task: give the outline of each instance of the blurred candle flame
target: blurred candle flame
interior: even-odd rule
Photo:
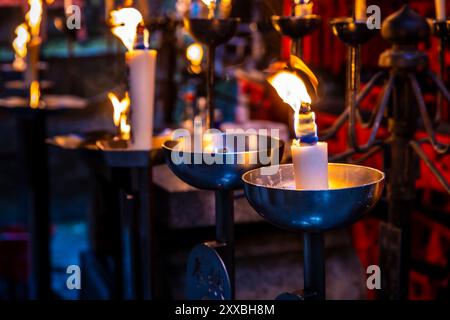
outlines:
[[[202,0],[202,1],[208,8],[208,19],[213,19],[214,17],[214,13],[216,5],[216,0]]]
[[[30,35],[27,29],[27,24],[22,22],[15,30],[16,37],[13,41],[12,44],[15,54],[15,59],[13,63],[13,68],[17,71],[21,71],[25,70],[27,65],[25,61],[25,58],[27,54],[27,45],[30,40]]]
[[[119,130],[121,138],[125,140],[129,140],[130,136],[131,128],[127,121],[127,114],[130,104],[130,98],[128,92],[125,93],[125,97],[120,101],[116,95],[113,92],[108,93],[108,97],[111,102],[113,106],[113,121],[115,125]]]
[[[113,26],[111,30],[114,35],[120,39],[129,52],[133,51],[134,47],[135,40],[137,35],[137,28],[139,24],[143,23],[143,18],[140,12],[134,8],[129,7],[111,11],[111,19],[110,21]]]
[[[31,33],[32,37],[39,37],[40,30],[40,26],[42,19],[43,7],[42,0],[28,0],[28,3],[30,7],[29,11],[26,14],[25,18],[31,30]]]
[[[31,108],[35,109],[39,107],[40,95],[41,95],[40,90],[40,85],[38,81],[33,81],[30,86],[30,97],[29,104]]]

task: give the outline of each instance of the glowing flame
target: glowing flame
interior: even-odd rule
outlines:
[[[108,97],[111,102],[113,106],[114,113],[113,114],[113,121],[115,126],[119,128],[120,136],[125,140],[129,140],[130,137],[131,127],[127,122],[127,114],[130,104],[130,100],[128,92],[125,93],[125,96],[121,101],[113,92],[108,93]]]
[[[216,5],[216,0],[202,0],[202,1],[208,8],[208,19],[210,19],[214,18],[214,12]]]
[[[13,63],[13,68],[18,71],[22,71],[25,70],[26,66],[25,58],[27,54],[27,44],[30,40],[30,35],[27,29],[27,24],[22,22],[15,30],[16,37],[12,44],[15,54],[15,59]]]
[[[31,108],[35,109],[39,107],[40,95],[41,95],[40,90],[40,86],[38,81],[34,81],[31,83],[30,90],[30,97],[29,104]]]
[[[111,11],[111,15],[112,33],[122,41],[128,51],[133,51],[134,43],[136,38],[138,25],[143,22],[143,18],[141,14],[137,9],[133,8],[121,8],[123,9],[115,10]]]
[[[25,17],[28,24],[31,30],[31,35],[34,37],[38,37],[40,32],[40,26],[42,19],[43,8],[42,4],[42,0],[28,0],[28,5],[29,3],[30,8]]]
[[[189,46],[188,47],[186,51],[186,56],[190,63],[196,66],[200,65],[202,61],[204,53],[203,49],[201,45],[197,43],[194,43]]]
[[[269,82],[275,89],[280,98],[294,110],[294,128],[297,138],[301,137],[303,133],[312,134],[316,134],[315,115],[310,110],[304,114],[300,112],[303,104],[310,105],[311,103],[311,99],[308,93],[305,85],[301,78],[291,72],[285,71],[281,71],[268,80]],[[299,126],[300,122],[305,123],[309,123],[300,128]]]

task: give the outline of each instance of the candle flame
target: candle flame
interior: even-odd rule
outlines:
[[[189,46],[188,47],[186,51],[186,56],[187,58],[191,63],[192,64],[196,66],[200,65],[202,61],[204,53],[203,49],[201,45],[197,43],[194,43]]]
[[[42,0],[28,0],[28,3],[30,7],[29,11],[26,14],[25,18],[31,30],[31,35],[34,37],[38,37],[40,32],[40,26],[42,19],[43,7]]]
[[[279,72],[269,79],[269,82],[275,89],[280,98],[292,108],[294,112],[294,130],[297,140],[304,136],[312,136],[316,137],[317,133],[317,128],[315,122],[315,114],[310,110],[311,99],[307,91],[305,84],[301,78],[294,73],[287,71]]]
[[[33,81],[30,86],[30,97],[29,104],[31,108],[35,109],[39,107],[40,95],[41,95],[40,90],[40,86],[38,81]]]
[[[111,18],[111,22],[112,26],[113,26],[111,30],[114,35],[120,39],[129,52],[133,51],[135,41],[137,34],[137,28],[139,24],[143,23],[143,18],[141,13],[137,9],[128,7],[117,10],[114,10],[110,12]]]
[[[208,8],[208,19],[213,19],[214,17],[214,13],[216,5],[216,0],[202,0],[202,1]]]
[[[108,93],[108,97],[111,102],[113,106],[113,120],[115,127],[119,128],[120,136],[125,140],[129,140],[130,137],[131,127],[127,122],[127,115],[130,104],[130,98],[128,92],[125,93],[125,96],[121,101],[113,92]]]
[[[27,24],[22,22],[15,30],[16,37],[13,41],[12,44],[15,54],[15,59],[13,63],[13,68],[17,71],[22,71],[26,69],[26,65],[25,58],[27,54],[27,44],[30,40],[30,35],[27,29]]]

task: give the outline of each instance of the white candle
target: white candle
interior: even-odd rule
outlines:
[[[312,1],[306,0],[296,0],[295,3],[295,16],[298,17],[303,17],[309,15],[311,15],[313,10],[313,5]]]
[[[323,142],[320,142],[314,145],[299,145],[295,142],[291,145],[292,160],[293,158],[294,173],[296,189],[313,190],[324,190],[328,189],[328,160],[327,143]]]
[[[435,4],[436,18],[437,21],[445,21],[446,19],[446,5],[445,0],[435,0]]]
[[[131,101],[130,110],[131,115],[130,120],[132,135],[130,149],[135,150],[150,150],[152,146],[154,98],[155,94],[155,77],[157,53],[155,50],[137,49],[126,53],[126,59],[129,70],[129,79],[130,97]]]
[[[359,22],[364,21],[366,21],[366,10],[367,12],[366,4],[366,0],[355,0],[355,21]]]

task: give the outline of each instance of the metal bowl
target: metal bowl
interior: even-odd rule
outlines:
[[[354,222],[374,206],[381,196],[384,185],[384,173],[378,170],[361,166],[342,164],[328,164],[329,173],[329,190],[295,190],[293,164],[279,166],[277,173],[272,175],[265,175],[258,169],[247,172],[243,177],[245,193],[248,200],[255,210],[264,218],[270,222],[282,228],[298,231],[319,232],[346,226]]]
[[[166,162],[174,173],[182,180],[190,185],[200,189],[213,190],[230,190],[240,188],[243,184],[241,177],[247,171],[277,163],[281,160],[284,149],[284,142],[276,138],[262,135],[250,134],[230,134],[222,133],[216,135],[213,148],[219,151],[207,152],[197,151],[191,148],[183,148],[183,139],[172,141],[166,141],[163,146]],[[256,138],[257,144],[252,145],[251,141],[255,141]],[[209,159],[213,158],[217,160],[212,163]],[[246,141],[242,145],[238,141]],[[220,151],[224,146],[226,150]],[[189,140],[193,144],[193,138]]]
[[[187,17],[184,21],[184,25],[188,32],[199,42],[206,45],[215,46],[225,43],[233,37],[237,29],[238,24],[240,19],[236,18],[220,19],[207,19],[197,18],[187,19]]]
[[[366,22],[362,22],[356,21],[352,18],[336,18],[331,21],[330,24],[334,35],[338,37],[341,41],[348,45],[354,46],[363,44],[369,41],[379,31],[376,29],[369,29]]]
[[[295,17],[287,16],[283,17],[279,16],[273,16],[272,21],[274,28],[280,33],[291,38],[296,39],[300,38],[309,34],[313,32],[320,27],[321,23],[321,17],[317,15],[310,15],[302,17]]]

